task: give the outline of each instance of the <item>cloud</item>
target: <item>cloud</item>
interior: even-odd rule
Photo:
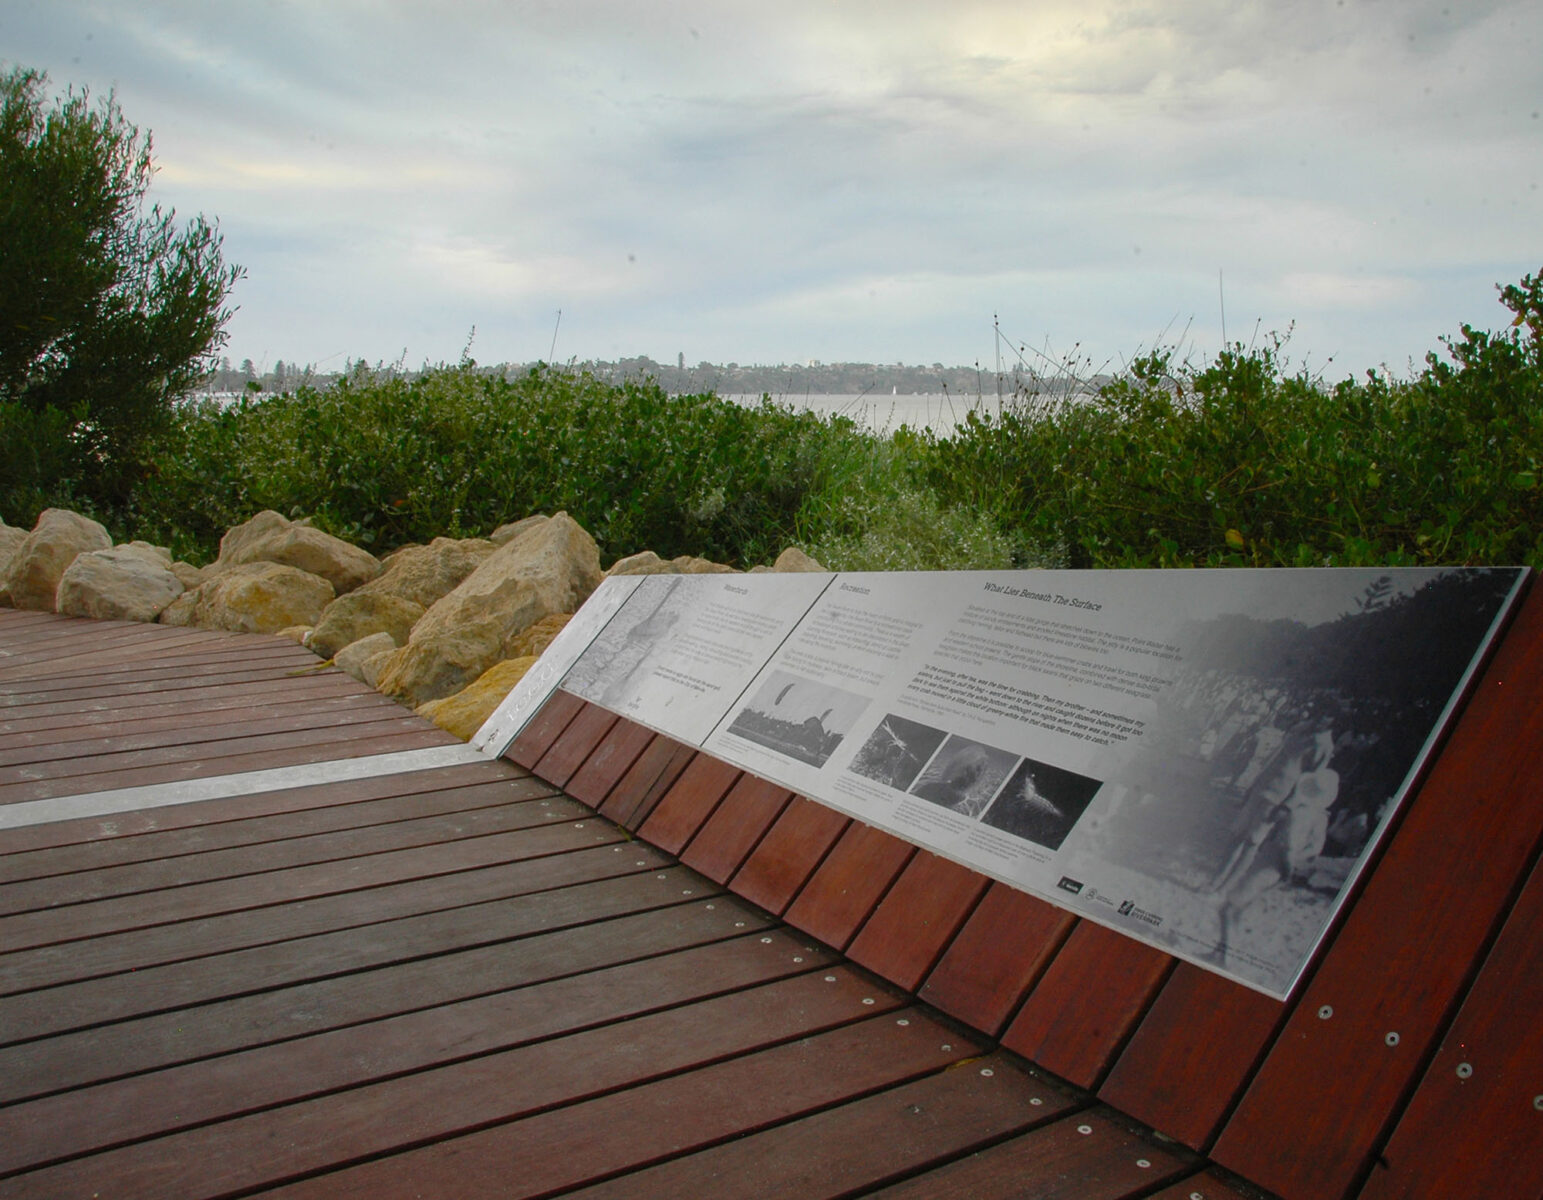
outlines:
[[[230,255],[247,266],[231,347],[273,341],[282,357],[319,357],[337,347],[391,359],[409,335],[440,340],[414,352],[453,358],[476,322],[480,356],[546,351],[556,308],[579,353],[670,354],[678,341],[699,357],[942,359],[967,361],[991,351],[989,312],[1001,311],[1026,338],[1103,343],[1116,358],[1175,319],[1217,342],[1216,271],[1225,270],[1229,318],[1297,327],[1336,352],[1403,358],[1471,316],[1494,282],[1533,269],[1540,205],[1543,14],[1526,0],[1084,2],[794,2],[773,7],[733,0],[646,7],[614,0],[425,5],[389,0],[211,6],[186,0],[120,5],[62,1],[7,12],[8,52],[101,92],[114,85],[129,118],[156,131],[159,200],[219,217]]]

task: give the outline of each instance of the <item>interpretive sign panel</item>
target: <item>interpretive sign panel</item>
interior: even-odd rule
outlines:
[[[1288,995],[1409,786],[1522,584],[1520,568],[927,573],[655,577],[632,583],[623,604],[604,587],[590,603],[612,615],[565,670],[564,689],[955,860],[1281,999]]]

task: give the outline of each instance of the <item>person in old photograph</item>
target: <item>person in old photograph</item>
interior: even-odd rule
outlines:
[[[1334,749],[1333,729],[1326,727],[1316,732],[1310,744],[1278,766],[1268,784],[1267,798],[1278,795],[1247,839],[1241,843],[1213,885],[1220,898],[1218,956],[1223,958],[1242,913],[1272,889],[1290,882],[1323,852],[1329,828],[1329,811],[1339,796],[1340,776],[1330,765]]]

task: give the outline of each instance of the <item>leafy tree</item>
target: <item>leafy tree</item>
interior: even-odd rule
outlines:
[[[144,206],[153,171],[151,139],[124,118],[112,95],[93,104],[87,92],[72,90],[46,107],[46,75],[19,66],[0,75],[0,428],[7,433],[7,453],[0,457],[0,506],[12,520],[27,523],[44,503],[76,502],[105,516],[123,512],[144,473],[149,441],[171,422],[173,402],[211,368],[231,311],[224,304],[242,270],[223,262],[218,229],[198,216],[178,230],[173,211]]]

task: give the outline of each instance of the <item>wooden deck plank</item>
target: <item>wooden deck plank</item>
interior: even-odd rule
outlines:
[[[1438,1048],[1360,1196],[1366,1200],[1439,1195],[1502,1196],[1520,1181],[1543,1181],[1543,967],[1543,864],[1538,862],[1455,1019]]]
[[[176,629],[126,621],[102,621],[57,617],[35,623],[24,633],[0,638],[7,652],[0,660],[0,669],[40,665],[45,667],[55,659],[123,648],[139,650],[147,646],[173,648],[192,644],[219,645],[222,640],[217,632],[188,628]]]
[[[559,689],[553,692],[538,711],[534,714],[504,752],[502,756],[524,767],[531,768],[550,747],[585,706],[586,702]]]
[[[1071,1100],[997,1056],[942,1072],[755,1134],[570,1194],[590,1200],[613,1197],[641,1200],[711,1195],[719,1200],[831,1200],[871,1189],[1048,1120],[1074,1106]]]
[[[1193,1173],[1192,1161],[1153,1146],[1150,1140],[1136,1135],[1101,1110],[1076,1113],[871,1195],[877,1200],[991,1200],[1033,1196],[1037,1200],[1118,1200],[1147,1195],[1152,1187]]]
[[[857,821],[850,824],[784,914],[790,924],[839,949],[845,947],[914,854],[915,848],[893,836]]]
[[[687,1153],[886,1088],[960,1061],[975,1048],[962,1040],[953,1042],[925,1015],[906,1009],[907,1016],[884,1015],[670,1078],[322,1176],[265,1195],[293,1200],[392,1200],[436,1192],[466,1200],[507,1200],[545,1195],[595,1182],[666,1157]]]
[[[996,1037],[1065,940],[1077,920],[1068,913],[1005,884],[993,883],[919,991],[920,998],[967,1024]]]
[[[739,769],[705,754],[697,754],[682,772],[672,787],[658,802],[638,830],[640,836],[669,853],[678,854],[696,833],[742,774]]]
[[[499,940],[415,958],[409,952],[338,975],[329,975],[303,958],[307,947],[296,947],[285,964],[289,981],[267,990],[194,1004],[0,1049],[4,1103],[40,1098],[156,1071],[346,1029],[360,1029],[410,1013],[431,1013],[481,997],[505,995],[563,979],[606,970],[608,985],[621,985],[620,967],[732,939],[764,935],[768,925],[747,917],[748,911],[720,895],[685,903],[632,879],[632,887],[588,888],[580,903],[565,902],[566,922],[560,928],[512,934]],[[804,970],[791,959],[824,966],[819,955],[805,951],[784,932],[772,931],[772,942],[757,944],[757,959],[768,945],[784,947],[788,975]]]
[[[49,710],[27,716],[22,708],[0,708],[0,735],[8,736],[33,731],[82,729],[88,737],[90,728],[136,720],[175,717],[189,711],[239,708],[246,704],[259,705],[281,704],[290,701],[299,704],[316,704],[342,696],[363,695],[357,681],[342,673],[330,671],[295,679],[286,678],[242,685],[212,686],[198,689],[188,698],[137,703],[129,713],[116,697],[60,706],[39,706]]]
[[[387,754],[410,750],[457,745],[456,739],[423,721],[395,731],[332,740],[292,742],[279,748],[226,753],[218,757],[188,757],[127,771],[102,770],[97,773],[43,780],[0,784],[0,804],[17,803],[104,791],[239,774],[252,771]]]
[[[68,756],[181,745],[238,733],[269,733],[324,724],[348,724],[404,714],[401,706],[377,696],[347,693],[297,702],[219,706],[199,705],[196,722],[189,720],[193,713],[177,713],[154,717],[138,717],[112,722],[0,734],[0,766],[57,759]]]
[[[846,816],[804,797],[795,796],[757,845],[731,882],[732,890],[771,912],[782,914],[850,824]]]
[[[246,662],[276,665],[285,661],[298,668],[321,667],[322,661],[305,649],[285,639],[263,637],[235,643],[186,637],[171,645],[172,639],[147,636],[84,652],[59,654],[41,653],[32,661],[20,656],[0,661],[0,683],[24,677],[47,689],[79,686],[80,681],[123,682],[141,673],[152,678],[170,677],[179,672],[194,673]]]
[[[620,832],[602,823],[581,821],[546,824],[454,842],[428,845],[270,871],[263,874],[174,887],[139,895],[131,906],[112,899],[85,902],[52,911],[28,912],[0,917],[0,953],[210,917],[342,892],[368,889],[417,878],[555,855],[620,841]]]
[[[537,881],[554,885],[452,908],[420,909],[391,919],[300,935],[281,941],[220,951],[201,944],[190,957],[132,969],[132,981],[118,974],[70,979],[0,999],[1,1029],[11,1037],[54,1035],[76,1029],[170,1012],[215,1001],[257,995],[269,989],[326,977],[341,977],[412,959],[428,959],[632,913],[706,901],[721,908],[713,887],[677,867],[658,871],[630,867],[633,857],[602,854],[585,863],[570,863],[561,881],[545,877]],[[765,922],[735,911],[732,919],[752,931]],[[267,1011],[254,1000],[242,1012]],[[602,874],[596,866],[608,866],[613,874]]]
[[[1198,1151],[1208,1148],[1257,1065],[1265,1046],[1284,1017],[1285,1007],[1274,999],[1181,961],[1171,974],[1100,1088],[1099,1098]],[[1197,1012],[1207,1014],[1204,1021],[1195,1020]]]
[[[83,745],[36,748],[0,755],[0,788],[11,782],[56,779],[109,772],[116,773],[185,759],[194,747],[201,757],[223,757],[232,751],[259,752],[270,748],[307,745],[328,740],[341,741],[414,727],[414,716],[393,703],[389,708],[373,705],[333,713],[321,727],[311,713],[232,723],[222,714],[190,714],[180,732],[98,739]]]
[[[568,794],[596,809],[601,809],[610,794],[654,738],[652,731],[619,717],[605,738],[589,755],[564,787]]]
[[[437,1068],[471,1057],[506,1051],[787,978],[805,970],[792,963],[794,944],[780,933],[769,947],[739,939],[674,950],[623,963],[603,954],[592,968],[414,1012],[398,1012],[367,1023],[243,1049],[211,1059],[192,1061],[0,1109],[0,1172],[30,1169],[74,1155],[372,1083],[381,1077]],[[609,954],[626,958],[630,949],[612,942]],[[602,927],[585,927],[590,939],[604,937]],[[720,933],[728,933],[728,922],[719,916]]]
[[[0,916],[91,902],[254,875],[431,846],[522,830],[545,824],[550,811],[528,800],[462,811],[406,817],[397,821],[287,838],[277,842],[248,844],[223,850],[211,850],[17,882],[0,889]]]
[[[531,778],[512,764],[491,761],[408,771],[396,774],[296,786],[258,793],[194,801],[179,805],[116,813],[108,817],[83,817],[9,829],[4,838],[6,850],[18,854],[87,845],[121,845],[127,861],[133,859],[132,840],[144,835],[181,829],[190,830],[270,816],[281,816],[331,808],[343,810],[351,804],[396,795],[406,795],[477,786],[514,786]],[[12,856],[0,853],[0,871]],[[536,781],[544,793],[556,790]]]
[[[130,971],[142,971],[154,965],[269,944],[290,938],[346,930],[428,912],[440,912],[644,870],[660,870],[670,865],[670,860],[649,846],[633,845],[628,855],[603,844],[587,849],[523,862],[516,878],[503,864],[391,882],[384,885],[204,917],[195,922],[137,928],[0,955],[0,994],[25,991]]]
[[[27,690],[0,690],[0,707],[21,710],[21,716],[42,708],[76,704],[85,701],[102,698],[121,701],[152,694],[161,697],[193,692],[216,685],[241,684],[328,675],[337,669],[330,667],[297,668],[285,660],[273,666],[238,667],[194,674],[177,673],[165,678],[128,679],[108,684],[83,684],[52,690],[36,686],[37,680],[27,680]]]
[[[1169,955],[1086,920],[1075,926],[1004,1035],[1001,1044],[1081,1087],[1095,1089],[1167,976],[1174,962]]]
[[[845,967],[834,967],[828,984],[823,973],[807,974],[607,1026],[398,1077],[117,1148],[12,1177],[6,1187],[16,1197],[107,1192],[146,1198],[191,1195],[216,1195],[278,1184],[311,1173],[526,1115],[833,1028],[894,1007],[896,1002]]]
[[[1543,805],[1536,804],[1537,747],[1543,746],[1543,590],[1533,588],[1423,786],[1407,805],[1402,822],[1212,1151],[1216,1161],[1263,1186],[1306,1200],[1345,1196],[1363,1177],[1445,1025],[1455,1012],[1465,985],[1543,841]],[[1304,1110],[1302,1096],[1316,1098]]]
[[[562,731],[547,750],[531,768],[534,774],[560,787],[565,787],[573,775],[615,724],[618,717],[602,708],[587,704]]]
[[[240,848],[278,844],[289,840],[476,810],[553,797],[557,791],[543,781],[529,777],[438,787],[404,784],[401,776],[385,776],[352,782],[373,784],[374,798],[357,798],[349,804],[328,793],[326,784],[311,787],[313,797],[329,799],[329,804],[270,815],[248,815],[238,810],[233,819],[148,831],[140,834],[0,853],[0,884],[152,862]]]
[[[987,889],[989,882],[977,872],[921,849],[911,859],[847,948],[848,957],[909,991],[917,990]]]
[[[243,663],[273,668],[285,664],[298,669],[323,669],[324,661],[287,639],[248,635],[222,640],[207,640],[186,635],[147,633],[121,639],[110,646],[72,653],[62,650],[0,659],[0,683],[9,687],[24,679],[30,687],[55,691],[78,687],[93,681],[115,685],[131,681],[137,674],[150,678],[170,678],[176,675],[226,672]],[[58,645],[75,645],[76,638]]]
[[[672,739],[660,735],[654,737],[609,793],[600,810],[601,815],[635,832],[648,817],[661,799],[669,791],[696,756],[695,750]]]
[[[737,871],[770,825],[781,813],[792,798],[792,792],[777,785],[750,775],[743,775],[733,785],[713,813],[700,827],[680,856],[683,862],[718,883],[725,883]]]

